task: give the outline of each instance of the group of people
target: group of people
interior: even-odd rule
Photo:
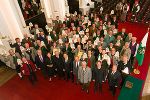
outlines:
[[[137,19],[135,19],[139,16],[137,16],[140,10],[140,6],[139,1],[137,1],[135,0],[134,4],[130,3],[134,1],[128,1],[127,3],[127,0],[122,0],[122,2],[119,2],[116,6],[116,13],[122,22],[126,21],[128,15],[129,18],[130,16],[130,21],[135,22],[133,21],[137,21]],[[129,13],[130,11],[131,15]]]
[[[22,12],[25,19],[28,19],[36,15],[41,13],[41,9],[40,0],[22,0],[18,1],[19,4]]]
[[[109,1],[111,0],[105,0],[107,1],[99,2],[98,2],[96,6],[99,8],[99,12],[97,12],[101,15],[103,15],[105,13],[116,14],[116,15],[121,22],[130,21],[134,22],[137,21],[138,21],[137,18],[141,8],[141,2],[137,0],[113,0]],[[108,5],[104,2],[110,2],[109,5]],[[114,1],[114,4],[111,4],[113,3]],[[108,7],[104,7],[107,6],[108,6]],[[97,9],[96,7],[95,9]],[[113,6],[114,5],[114,8]],[[109,7],[110,6],[110,9]],[[109,11],[108,9],[109,8]],[[106,12],[107,11],[109,12]]]
[[[121,32],[118,32],[118,21],[116,15],[110,16],[108,14],[107,19],[101,19],[95,14],[86,15],[82,15],[78,14],[79,15],[74,15],[66,16],[66,19],[62,22],[59,18],[59,16],[56,17],[56,20],[53,20],[53,23],[47,25],[46,28],[49,34],[45,36],[43,29],[38,27],[38,24],[35,24],[33,28],[30,31],[31,34],[24,34],[24,37],[21,41],[19,37],[15,39],[16,43],[9,42],[11,47],[15,48],[15,52],[13,49],[9,50],[10,55],[5,59],[10,61],[10,66],[16,69],[18,74],[21,79],[25,76],[27,76],[33,85],[37,80],[36,70],[40,70],[44,78],[50,80],[51,82],[54,77],[58,77],[60,79],[69,80],[76,84],[82,84],[82,90],[89,93],[89,88],[91,81],[95,82],[94,88],[94,92],[102,92],[103,88],[102,85],[109,83],[109,88],[113,95],[115,95],[116,88],[122,86],[126,78],[131,72],[133,68],[131,67],[134,63],[134,58],[136,54],[137,47],[138,45],[136,41],[136,37],[132,37],[132,33],[126,33],[126,29],[122,28]]]

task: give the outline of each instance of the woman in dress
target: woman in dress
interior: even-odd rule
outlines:
[[[52,76],[53,78],[54,72],[53,62],[52,58],[51,53],[48,52],[46,58],[45,64],[46,64],[47,71],[49,79],[49,81],[52,81]]]

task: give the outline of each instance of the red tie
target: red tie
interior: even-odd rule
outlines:
[[[89,57],[88,59],[88,65],[87,63],[88,67],[92,68],[91,67],[91,62]]]

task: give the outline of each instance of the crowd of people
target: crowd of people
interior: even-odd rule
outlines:
[[[136,41],[137,37],[133,37],[132,33],[127,33],[125,28],[118,32],[118,21],[116,15],[107,16],[103,18],[101,18],[95,14],[91,14],[87,15],[73,15],[67,16],[63,23],[59,18],[59,16],[56,17],[56,20],[53,20],[53,23],[47,25],[46,28],[49,34],[45,36],[43,29],[38,27],[38,24],[35,24],[33,28],[29,29],[31,34],[24,34],[24,37],[21,41],[19,37],[15,39],[16,43],[9,41],[12,48],[15,48],[15,52],[13,49],[9,50],[10,55],[5,59],[10,61],[11,67],[15,68],[20,78],[22,79],[27,76],[33,85],[38,79],[38,75],[36,75],[36,69],[42,72],[43,77],[51,82],[55,77],[69,81],[69,80],[76,84],[82,84],[82,90],[89,93],[89,88],[91,81],[94,81],[94,92],[102,92],[103,88],[103,84],[109,84],[109,88],[114,96],[117,88],[121,88],[126,78],[132,71],[135,57],[138,45]]]
[[[24,17],[24,19],[28,19],[38,14],[42,13],[41,9],[40,0],[22,0],[17,2],[20,4],[20,7]]]
[[[98,12],[97,13],[101,15],[105,14],[103,13],[108,14],[116,14],[117,18],[122,22],[128,21],[135,22],[139,20],[137,18],[140,11],[141,7],[142,6],[140,1],[136,0],[107,0],[105,1],[98,2],[94,5],[96,6],[95,9],[97,9]]]

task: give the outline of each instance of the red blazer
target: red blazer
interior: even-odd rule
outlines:
[[[23,65],[22,68],[23,71],[24,69],[24,75],[30,75],[30,72],[26,63],[21,64]],[[28,62],[31,66],[33,70],[34,72],[36,68],[33,62],[29,60],[27,60]]]

